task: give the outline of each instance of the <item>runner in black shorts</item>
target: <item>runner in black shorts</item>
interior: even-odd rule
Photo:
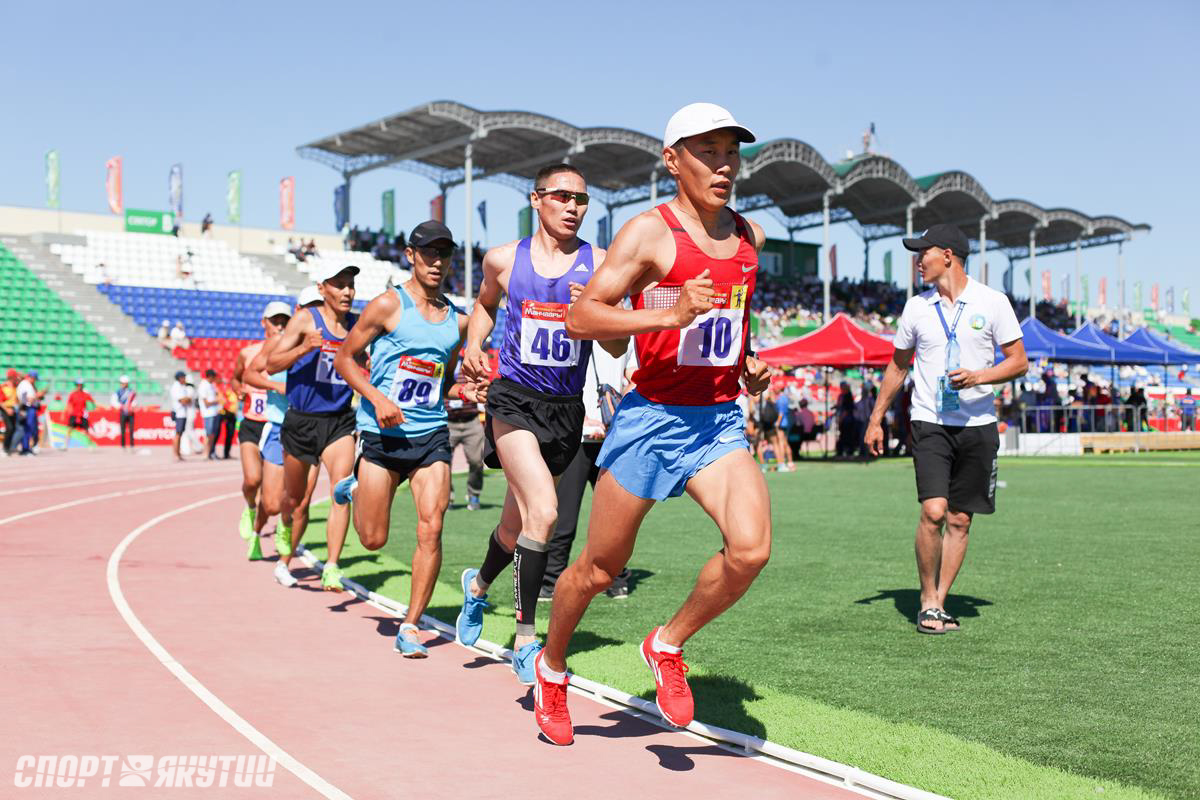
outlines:
[[[289,406],[280,432],[284,455],[284,493],[281,514],[288,521],[305,497],[310,466],[323,463],[332,486],[350,474],[354,457],[355,416],[351,404],[353,391],[333,367],[333,357],[358,317],[350,311],[355,293],[354,280],[359,268],[329,266],[313,275],[324,302],[302,310],[292,318],[266,354],[265,372],[272,373],[287,369],[286,391]],[[327,528],[328,553],[321,584],[328,591],[342,591],[341,574],[338,561],[349,523],[349,506],[335,501],[331,505]],[[298,542],[297,527],[293,521],[290,551],[276,566],[275,579],[283,586],[292,586],[296,583],[287,566]]]
[[[549,394],[532,389],[512,380],[500,378],[489,388],[485,429],[485,465],[499,469],[501,465],[495,446],[493,420],[498,419],[514,427],[530,431],[536,437],[540,452],[552,476],[559,477],[571,463],[579,446],[585,413],[581,396]]]
[[[920,591],[920,610],[916,622],[920,633],[939,634],[960,629],[959,621],[946,611],[947,597],[965,556],[973,513],[993,513],[999,439],[991,384],[1002,384],[1026,373],[1027,363],[1020,326],[1007,296],[967,277],[963,264],[969,250],[968,238],[954,225],[935,225],[919,238],[902,240],[906,248],[918,253],[922,279],[936,287],[908,301],[899,322],[893,358],[889,364],[866,431],[865,443],[874,455],[881,455],[889,443],[884,441],[881,422],[916,359],[911,414],[912,446],[921,514],[915,538]],[[1005,359],[994,365],[996,347],[1000,347]]]

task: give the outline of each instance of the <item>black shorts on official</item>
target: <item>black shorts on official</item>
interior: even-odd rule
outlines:
[[[542,457],[553,476],[560,476],[569,466],[580,446],[585,412],[581,396],[573,395],[562,396],[542,393],[505,378],[498,378],[488,389],[485,431],[485,464],[495,469],[502,466],[496,452],[492,423],[494,418],[534,434],[538,441]]]
[[[173,414],[171,415],[175,425],[175,431],[177,436],[182,436],[186,429],[187,417]]]
[[[238,429],[238,437],[239,443],[249,443],[261,448],[262,433],[266,421],[255,420],[243,418]]]
[[[451,463],[451,451],[448,428],[443,427],[426,434],[418,436],[386,435],[362,430],[359,435],[359,458],[398,474],[401,483],[409,478],[418,469],[439,462]]]
[[[912,446],[919,503],[934,498],[946,498],[951,511],[990,514],[994,512],[999,442],[998,428],[996,422],[975,426],[949,426],[914,420],[911,424]]]
[[[309,465],[319,465],[321,455],[329,445],[341,438],[353,435],[355,428],[355,411],[350,408],[339,412],[321,413],[303,412],[288,408],[279,433],[284,452]]]

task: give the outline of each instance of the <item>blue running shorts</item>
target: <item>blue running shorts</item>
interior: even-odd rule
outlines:
[[[259,441],[259,449],[264,460],[277,466],[283,466],[283,450],[280,435],[280,424],[267,422],[263,426],[262,436]]]
[[[636,496],[660,501],[683,494],[688,480],[705,467],[732,451],[749,448],[745,435],[744,414],[735,402],[704,406],[666,405],[648,401],[633,389],[622,399],[611,424],[596,463],[598,467],[608,469],[621,486]]]

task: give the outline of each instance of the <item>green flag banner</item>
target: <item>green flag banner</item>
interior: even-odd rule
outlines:
[[[1183,313],[1190,317],[1191,313],[1190,306],[1189,289],[1185,287],[1182,291],[1181,301]]]
[[[533,229],[532,207],[526,206],[518,211],[518,238],[526,238],[532,235]]]
[[[1080,279],[1081,285],[1081,298],[1084,312],[1089,307],[1090,303],[1089,280],[1087,275],[1081,275]]]
[[[884,282],[890,284],[892,281],[892,251],[885,252],[883,261],[884,271]]]
[[[235,170],[228,173],[227,194],[227,213],[228,221],[232,224],[240,224],[241,220],[241,174],[240,170]]]
[[[1142,282],[1139,281],[1134,283],[1134,296],[1133,309],[1136,311],[1142,311]]]
[[[59,155],[57,150],[51,149],[45,155],[45,179],[47,191],[47,207],[56,209],[60,207],[59,191],[60,187],[60,178]]]
[[[395,219],[394,190],[390,189],[382,192],[382,230],[386,236],[390,238],[395,235]]]

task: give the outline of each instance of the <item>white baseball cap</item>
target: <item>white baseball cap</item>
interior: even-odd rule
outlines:
[[[128,375],[121,375],[118,380],[122,384],[126,384],[130,382],[130,379]]]
[[[739,141],[746,143],[755,142],[756,138],[752,131],[738,123],[727,109],[713,103],[697,102],[685,106],[674,113],[667,123],[663,139],[663,147],[671,147],[681,139],[710,131],[729,128],[734,130]]]
[[[304,287],[299,294],[297,301],[297,306],[304,307],[315,302],[323,302],[323,298],[314,283]]]
[[[277,315],[283,315],[290,318],[292,315],[292,307],[287,303],[280,301],[272,301],[267,304],[264,309],[262,315],[262,319],[268,319]]]
[[[351,265],[342,265],[330,260],[322,260],[313,270],[310,275],[313,281],[318,283],[326,281],[346,271],[352,271],[352,274],[357,275],[360,271],[359,267]]]

